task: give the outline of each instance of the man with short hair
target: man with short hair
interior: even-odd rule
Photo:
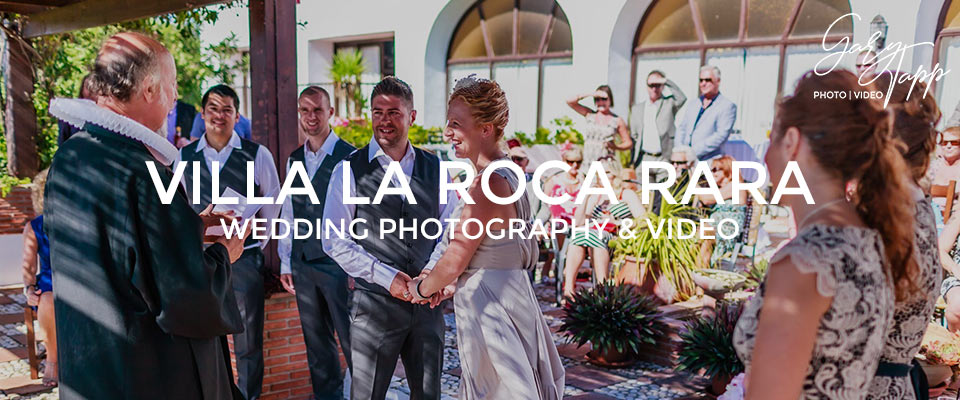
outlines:
[[[700,94],[698,103],[688,109],[685,116],[678,127],[675,146],[691,146],[698,160],[708,160],[722,155],[721,149],[731,133],[736,120],[737,106],[731,101],[720,93],[719,88],[721,75],[718,67],[709,65],[700,68],[699,83]]]
[[[658,70],[652,70],[647,77],[647,96],[641,101],[632,106],[629,116],[629,125],[635,145],[633,149],[633,168],[638,169],[642,161],[666,161],[672,152],[676,130],[675,122],[676,114],[685,103],[687,99],[683,92],[673,81],[666,78],[664,73]],[[665,174],[658,172],[654,181],[660,181],[665,178]],[[669,88],[669,93],[664,95],[664,87]]]
[[[98,95],[96,102],[56,98],[51,105],[51,114],[83,129],[61,145],[52,162],[46,187],[45,217],[56,289],[55,305],[58,331],[60,392],[64,399],[233,399],[229,357],[223,335],[241,331],[240,315],[231,287],[231,263],[241,256],[245,236],[208,238],[214,243],[204,250],[204,226],[221,225],[218,217],[205,211],[199,217],[179,188],[168,166],[177,158],[177,149],[166,141],[161,128],[177,97],[175,60],[159,42],[142,34],[126,32],[107,38],[95,60],[91,79]],[[160,193],[169,190],[170,199],[164,202]]]
[[[299,130],[306,138],[304,145],[293,151],[287,159],[286,173],[289,177],[293,163],[301,163],[310,180],[300,185],[311,185],[318,196],[318,203],[312,203],[305,195],[290,196],[285,199],[280,217],[291,225],[290,235],[279,239],[278,252],[281,264],[281,283],[286,290],[296,296],[307,353],[307,358],[315,399],[342,399],[343,381],[335,332],[347,363],[351,367],[349,303],[350,294],[347,275],[339,265],[323,251],[322,239],[297,239],[295,219],[305,219],[312,222],[322,220],[326,193],[334,166],[355,150],[353,146],[339,139],[328,123],[334,112],[328,91],[317,86],[310,86],[303,90],[298,99]],[[321,225],[314,229],[324,229]]]
[[[193,208],[199,212],[211,204],[213,191],[221,195],[229,188],[241,196],[247,197],[248,162],[254,162],[254,195],[261,197],[272,197],[278,194],[280,185],[272,154],[266,147],[241,138],[234,129],[238,119],[239,98],[233,89],[225,85],[214,85],[204,94],[201,101],[202,114],[206,128],[203,136],[180,150],[178,163],[188,163],[182,179],[192,200],[194,179],[199,179],[199,203],[194,203]],[[237,363],[238,385],[246,400],[259,399],[262,387],[264,364],[263,358],[264,292],[264,255],[262,250],[268,240],[257,241],[251,237],[245,242],[243,255],[233,265],[232,283],[243,320],[244,331],[233,335]],[[258,217],[268,219],[276,218],[281,207],[274,204],[266,204],[258,212]],[[219,187],[213,189],[212,172],[219,169]],[[194,162],[200,167],[194,170]]]
[[[365,238],[340,237],[334,234],[322,241],[323,251],[356,280],[352,309],[353,318],[350,331],[352,368],[351,397],[357,399],[385,399],[398,357],[403,361],[412,399],[439,399],[444,337],[443,307],[432,308],[410,303],[412,296],[406,288],[411,277],[421,275],[437,242],[422,235],[401,234],[401,230],[381,231],[381,220],[390,220],[399,225],[411,226],[433,217],[444,221],[456,205],[456,191],[448,191],[446,205],[440,202],[440,170],[438,157],[411,145],[407,133],[417,116],[413,106],[413,93],[408,84],[390,75],[375,86],[371,95],[373,136],[369,144],[344,159],[334,170],[325,201],[323,220],[338,225],[358,221],[355,231],[367,233]],[[344,204],[345,196],[374,198],[389,169],[398,167],[402,172],[390,178],[389,187],[409,186],[414,199],[401,195],[384,195],[380,204]]]

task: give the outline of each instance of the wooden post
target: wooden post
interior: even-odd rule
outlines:
[[[273,155],[277,164],[281,180],[285,179],[285,162],[289,154],[299,146],[297,107],[297,94],[296,16],[295,12],[296,0],[249,0],[250,55],[252,98],[252,136],[255,141],[267,147]],[[279,273],[279,261],[276,251],[276,244],[274,240],[265,250],[266,265]]]
[[[18,177],[33,177],[39,171],[39,160],[35,139],[38,132],[36,114],[32,100],[34,88],[34,73],[30,58],[31,49],[29,43],[19,37],[9,36],[3,32],[3,57],[4,63],[3,68],[6,96],[4,114],[4,130],[6,142],[8,163],[7,168],[9,174]]]

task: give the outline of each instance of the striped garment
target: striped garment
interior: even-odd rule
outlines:
[[[585,232],[581,231],[575,231],[571,239],[573,244],[578,246],[596,248],[604,248],[613,237],[613,234],[607,231],[597,231],[591,223],[591,229]],[[621,201],[615,204],[598,204],[593,210],[591,214],[592,219],[596,221],[601,221],[607,217],[604,212],[605,211],[616,220],[621,220],[633,218],[632,213],[626,203]]]

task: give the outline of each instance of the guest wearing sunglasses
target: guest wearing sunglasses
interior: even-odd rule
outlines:
[[[939,185],[948,185],[951,180],[960,182],[960,148],[960,126],[954,126],[947,129],[940,134],[937,142],[936,157],[932,162],[929,169],[928,176],[932,184]],[[942,215],[942,209],[945,205],[945,198],[939,197],[933,198],[933,203],[938,212]]]
[[[566,104],[586,118],[586,125],[581,129],[584,139],[584,153],[585,168],[589,169],[592,162],[607,158],[615,157],[615,150],[631,150],[634,146],[626,122],[611,111],[614,104],[612,89],[606,85],[601,85],[593,92],[580,95],[569,99]],[[593,97],[596,109],[595,110],[580,104],[581,99]]]
[[[658,70],[652,70],[647,77],[647,97],[631,107],[629,118],[630,133],[634,143],[632,158],[632,167],[637,169],[642,161],[667,161],[672,151],[676,131],[675,120],[677,112],[685,103],[687,98],[677,85],[672,81],[666,78],[664,73]],[[650,180],[659,182],[666,178],[665,172],[661,171]],[[666,86],[667,94],[663,93]]]
[[[858,54],[855,65],[858,79],[862,82],[869,82],[876,74],[876,70],[877,54],[871,50],[863,50]]]
[[[715,66],[704,66],[700,68],[699,83],[700,94],[698,103],[688,108],[686,114],[678,127],[675,144],[692,147],[698,160],[708,160],[720,156],[722,147],[727,140],[733,129],[736,120],[737,106],[730,100],[721,94],[719,90],[721,75],[720,69]]]

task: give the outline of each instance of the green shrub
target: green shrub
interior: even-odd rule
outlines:
[[[728,376],[734,376],[744,371],[744,366],[738,357],[733,346],[733,333],[738,319],[742,311],[742,302],[719,302],[714,316],[709,317],[701,317],[691,321],[679,335],[681,340],[677,350],[678,360],[678,369],[690,371],[695,373],[702,369],[707,377]]]
[[[610,283],[601,283],[589,290],[579,290],[564,306],[563,324],[560,329],[570,342],[576,342],[580,347],[588,342],[592,343],[594,349],[601,353],[610,349],[625,353],[638,353],[642,344],[656,344],[657,339],[666,335],[667,327],[652,297],[638,293],[629,285],[617,285]]]

